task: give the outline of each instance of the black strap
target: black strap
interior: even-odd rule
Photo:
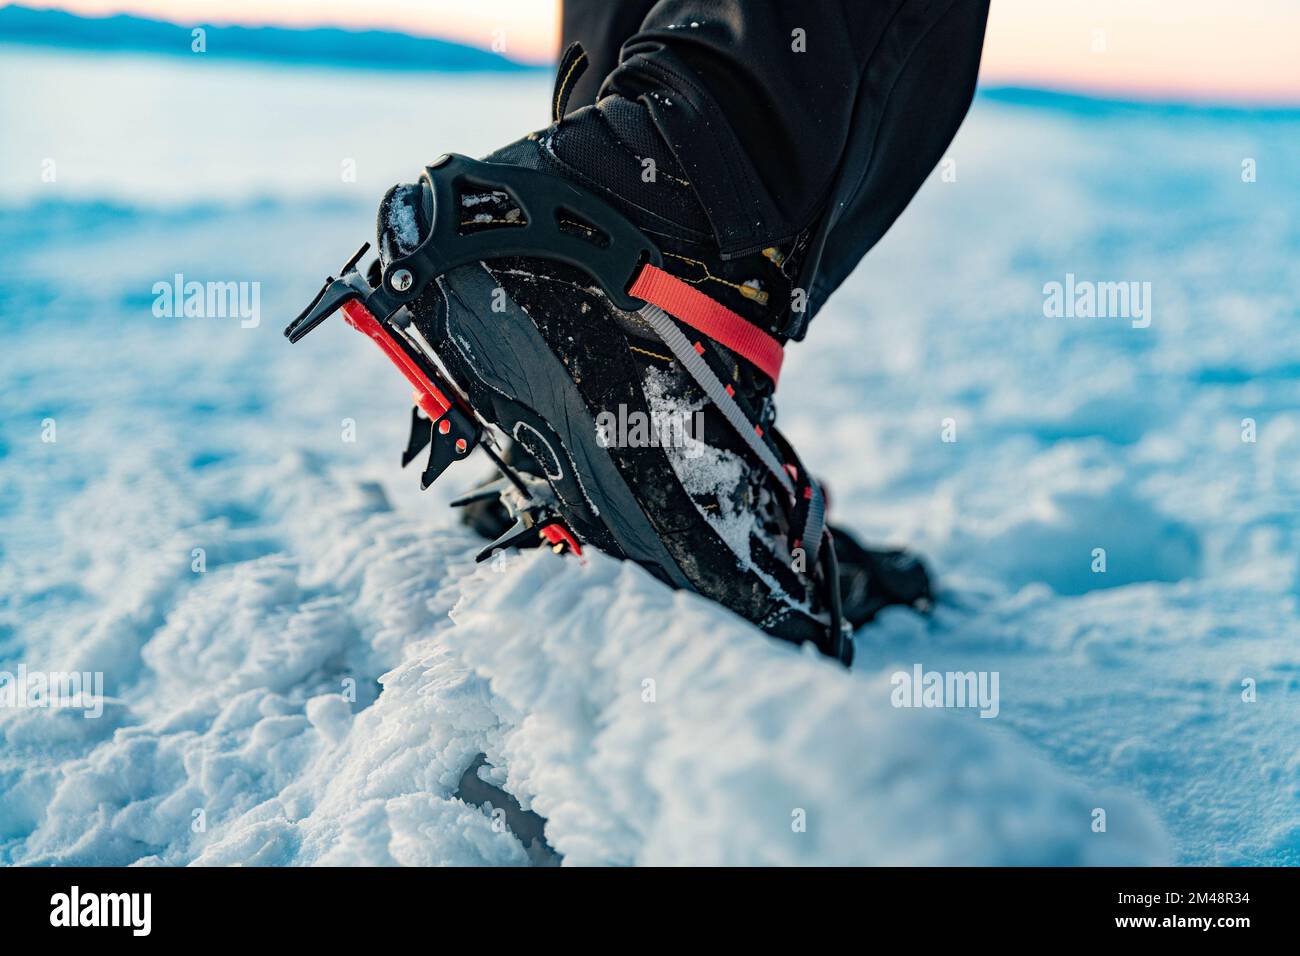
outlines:
[[[589,65],[590,60],[580,42],[574,41],[564,52],[557,67],[556,82],[552,99],[552,122],[558,122],[566,115],[568,103],[573,90]]]
[[[823,580],[830,619],[825,653],[838,660],[846,667],[852,667],[855,649],[853,634],[845,634],[839,566],[832,535],[828,532],[823,534],[818,554],[820,570]]]

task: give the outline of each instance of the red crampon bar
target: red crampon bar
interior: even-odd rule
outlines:
[[[377,320],[361,301],[354,300],[345,303],[341,306],[346,323],[374,340],[412,385],[415,391],[414,399],[430,420],[435,422],[451,408],[450,400],[426,375]]]

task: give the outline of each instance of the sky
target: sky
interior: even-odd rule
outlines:
[[[1300,1],[1283,0],[993,0],[980,77],[988,85],[1016,84],[1147,98],[1292,104],[1300,102]],[[384,28],[422,35],[442,36],[479,46],[501,49],[515,59],[541,63],[553,57],[558,45],[558,0],[21,0],[24,6],[58,8],[93,16],[124,12],[182,23],[313,25]]]

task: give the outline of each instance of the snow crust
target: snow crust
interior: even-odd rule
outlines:
[[[106,665],[133,655],[139,669],[113,668],[113,702],[102,722],[63,712],[0,713],[6,782],[0,813],[9,862],[33,864],[524,864],[524,848],[483,813],[451,797],[461,774],[480,751],[499,772],[496,782],[548,819],[547,837],[569,864],[1058,862],[1108,863],[1162,860],[1168,845],[1151,813],[1134,800],[1068,780],[1009,733],[987,733],[971,715],[895,709],[883,671],[850,674],[817,657],[761,637],[745,622],[694,596],[673,593],[636,568],[594,554],[585,564],[540,551],[473,567],[467,556],[480,543],[458,530],[430,531],[421,515],[395,513],[373,485],[333,487],[296,456],[265,477],[264,495],[292,483],[277,503],[303,525],[287,551],[231,561],[174,596],[157,626],[143,630],[108,621],[121,637]],[[1111,831],[1091,834],[1088,815],[1098,799],[1111,809]],[[151,604],[147,588],[135,588],[130,603],[138,614]],[[304,546],[326,527],[331,537],[314,558]],[[355,703],[345,698],[350,680],[358,683]]]

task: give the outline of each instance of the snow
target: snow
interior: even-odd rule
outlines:
[[[388,227],[397,243],[399,253],[404,254],[416,248],[420,241],[419,229],[416,217],[415,208],[405,202],[393,202],[388,208]]]
[[[757,529],[756,511],[744,507],[742,482],[747,480],[749,470],[741,457],[725,449],[706,444],[695,432],[696,415],[703,407],[704,397],[691,401],[673,392],[684,388],[671,373],[648,365],[641,384],[650,413],[671,466],[686,491],[696,497],[715,496],[718,507],[700,512],[736,555],[738,564],[753,566],[750,560],[751,536]],[[682,426],[674,432],[674,424]]]
[[[230,67],[216,111],[248,122],[172,125],[189,90],[213,88],[203,65],[124,58],[100,72],[93,56],[7,52],[0,60],[0,239],[0,653],[0,669],[103,671],[103,713],[0,707],[0,863],[525,865],[523,846],[454,794],[462,771],[484,752],[505,789],[548,819],[547,837],[568,863],[1300,863],[1296,541],[1300,347],[1291,336],[1300,151],[1295,119],[1172,112],[1111,117],[980,100],[953,148],[956,182],[935,176],[789,357],[781,388],[782,426],[830,485],[833,517],[874,541],[912,544],[930,557],[946,593],[933,619],[895,611],[861,633],[854,672],[767,639],[727,612],[593,553],[585,563],[540,552],[474,566],[475,540],[444,504],[484,473],[468,463],[421,496],[416,473],[398,471],[410,396],[384,358],[338,321],[289,348],[279,330],[371,230],[383,191],[447,148],[479,154],[546,120],[543,78],[413,80],[424,125],[367,75]],[[262,282],[263,320],[153,317],[149,288],[178,272],[201,280]],[[1089,281],[1151,281],[1153,321],[1044,318],[1042,287],[1071,273]],[[890,706],[892,673],[924,669],[999,673],[1000,715]],[[357,182],[338,180],[339,155],[283,118],[327,101],[357,121]],[[93,163],[81,156],[79,123],[40,120],[77,79],[86,117],[127,116],[139,137],[99,136]],[[195,156],[225,155],[232,128],[258,147],[218,168]],[[58,183],[40,182],[41,157],[60,158]],[[1241,158],[1259,158],[1259,183],[1240,181]]]
[[[273,486],[293,475],[296,492],[284,504],[311,529],[335,524],[332,544],[312,560],[266,555],[212,573],[175,602],[162,626],[144,639],[132,703],[112,733],[60,714],[21,729],[5,723],[6,746],[29,758],[51,744],[51,722],[85,732],[78,753],[43,780],[23,772],[29,814],[41,807],[35,830],[11,850],[15,863],[230,864],[522,863],[524,851],[508,834],[493,832],[488,817],[451,798],[461,772],[479,751],[506,771],[505,787],[548,819],[548,838],[570,863],[924,863],[960,859],[1017,863],[1146,861],[1165,849],[1147,810],[1117,795],[1108,803],[1118,820],[1105,841],[1088,838],[1089,794],[1065,782],[1009,735],[981,735],[970,721],[922,720],[890,707],[883,674],[848,675],[807,654],[756,637],[749,626],[696,598],[673,594],[633,567],[594,555],[585,566],[540,552],[474,568],[468,559],[477,543],[458,530],[429,532],[417,515],[401,516],[376,497],[335,517],[348,492],[311,476],[303,459],[262,478]],[[369,706],[352,707],[338,692],[345,674],[383,687]],[[807,832],[792,832],[792,813],[806,814]],[[1062,818],[1077,820],[1073,839],[1058,827]],[[191,830],[196,809],[207,816],[203,832]],[[10,796],[4,822],[16,823]]]

